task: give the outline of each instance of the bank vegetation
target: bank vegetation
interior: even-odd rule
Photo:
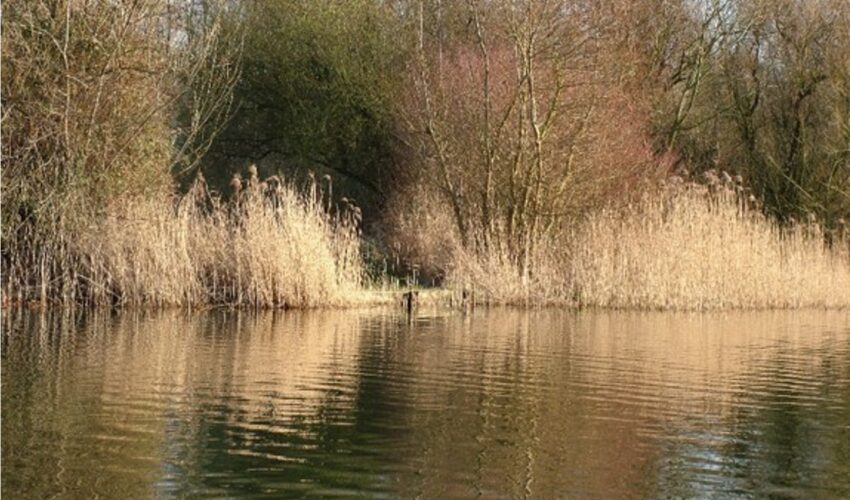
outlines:
[[[651,0],[641,1],[547,0],[523,2],[415,0],[176,2],[153,0],[117,4],[100,0],[39,0],[4,4],[2,58],[2,287],[4,303],[45,302],[69,304],[294,307],[372,303],[378,288],[401,282],[472,292],[478,301],[505,304],[674,309],[698,309],[850,306],[850,131],[850,4],[840,0]]]

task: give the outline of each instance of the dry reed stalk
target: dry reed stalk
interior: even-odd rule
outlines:
[[[850,241],[844,233],[828,233],[813,221],[782,227],[745,202],[733,188],[689,185],[652,193],[630,207],[597,211],[559,233],[553,233],[534,245],[529,266],[522,266],[505,240],[495,237],[486,252],[463,248],[456,234],[442,230],[416,237],[420,249],[439,248],[448,261],[446,282],[451,288],[475,289],[475,298],[493,303],[534,305],[547,304],[621,308],[701,310],[739,308],[850,307]],[[286,184],[263,185],[253,178],[239,196],[227,203],[209,195],[201,182],[176,203],[169,199],[134,199],[110,208],[104,216],[71,231],[57,221],[54,228],[25,234],[6,266],[3,284],[4,299],[123,305],[223,305],[261,307],[305,307],[364,304],[377,301],[362,287],[363,265],[360,253],[359,214],[354,210],[332,210],[314,184],[305,194]]]
[[[456,252],[450,280],[451,287],[477,288],[477,296],[494,303],[535,304],[564,304],[595,307],[696,310],[743,308],[849,307],[850,302],[850,242],[844,234],[828,234],[814,222],[783,227],[746,204],[733,187],[712,187],[690,185],[648,195],[641,202],[626,208],[603,210],[592,214],[569,230],[538,245],[531,272],[523,277],[518,266],[502,248],[485,254],[466,251]]]
[[[330,211],[314,186],[303,196],[292,185],[276,183],[274,187],[249,185],[238,198],[228,203],[207,194],[205,185],[199,183],[175,204],[171,199],[130,199],[108,209],[105,215],[71,236],[56,232],[57,245],[39,246],[48,262],[45,269],[18,269],[20,276],[14,281],[4,280],[4,293],[31,300],[36,289],[47,300],[62,302],[76,301],[102,305],[196,305],[217,304],[259,307],[306,307],[353,304],[359,300],[361,273],[359,222],[355,211]],[[56,252],[59,247],[74,258],[58,260],[64,253]],[[70,285],[76,290],[72,295],[62,292]]]

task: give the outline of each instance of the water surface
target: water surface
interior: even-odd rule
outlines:
[[[82,498],[348,496],[445,498],[493,497],[850,497],[850,312],[815,311],[703,314],[480,310],[472,314],[423,311],[415,321],[387,311],[239,313],[4,314],[2,356],[2,492],[10,498]]]

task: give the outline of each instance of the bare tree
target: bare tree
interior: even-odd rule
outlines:
[[[425,14],[441,7],[429,4],[426,10],[424,0],[418,3],[418,56],[411,75],[412,89],[405,118],[428,187],[448,201],[464,246],[486,252],[493,248],[504,248],[525,275],[533,272],[533,256],[538,242],[562,230],[564,221],[599,201],[643,171],[652,157],[644,126],[642,105],[628,96],[618,64],[606,55],[604,33],[611,25],[613,12],[593,2],[490,2],[466,1],[452,17],[466,20],[465,25],[432,26],[445,17]]]

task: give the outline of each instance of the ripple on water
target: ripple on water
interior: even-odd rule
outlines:
[[[850,313],[815,311],[710,314],[596,313],[549,310],[523,311],[494,309],[467,315],[440,312],[413,321],[385,312],[228,313],[91,315],[81,318],[10,314],[3,318],[3,491],[14,497],[278,496],[282,495],[403,497],[628,496],[850,496]]]

